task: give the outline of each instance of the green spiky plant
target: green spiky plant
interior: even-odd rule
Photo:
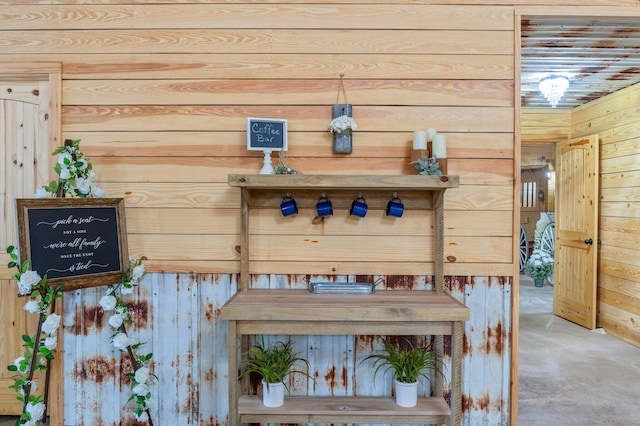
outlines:
[[[431,344],[422,346],[417,345],[407,338],[397,344],[393,344],[381,337],[384,347],[382,351],[368,356],[361,361],[362,362],[373,359],[376,367],[374,374],[374,381],[378,372],[382,369],[385,371],[392,370],[394,378],[403,383],[412,383],[417,382],[420,377],[424,377],[428,382],[431,382],[431,378],[427,372],[432,371],[438,376],[443,377],[443,361],[432,348]]]
[[[307,359],[299,357],[299,353],[294,352],[293,343],[290,339],[286,342],[279,341],[269,346],[265,342],[263,335],[261,339],[255,343],[253,347],[246,352],[242,364],[244,368],[239,378],[241,378],[252,373],[256,373],[260,375],[268,385],[274,383],[284,382],[285,377],[290,374],[297,373],[310,377],[307,372],[300,370],[294,369],[294,365],[298,362],[302,362],[309,366]]]

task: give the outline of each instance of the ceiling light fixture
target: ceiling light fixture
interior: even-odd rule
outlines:
[[[549,76],[542,78],[539,83],[539,89],[553,108],[555,108],[569,86],[569,80],[567,77],[559,75],[549,75]]]

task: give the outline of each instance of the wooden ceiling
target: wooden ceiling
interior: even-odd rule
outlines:
[[[640,82],[640,20],[636,18],[608,18],[596,19],[588,17],[525,18],[522,23],[521,70],[521,104],[523,108],[552,108],[538,89],[539,80],[549,74],[558,74],[568,76],[571,85],[556,108],[573,108],[634,84]]]

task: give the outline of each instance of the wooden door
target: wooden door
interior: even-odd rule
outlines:
[[[17,246],[15,211],[15,198],[28,198],[33,196],[37,187],[49,182],[51,165],[50,158],[51,151],[49,118],[50,84],[48,80],[3,80],[0,73],[0,173],[0,209],[2,213],[0,227],[0,293],[0,340],[2,348],[0,352],[0,415],[19,414],[22,410],[22,404],[16,400],[17,393],[7,387],[15,381],[11,378],[14,373],[7,370],[6,366],[12,364],[23,352],[21,335],[26,334],[33,335],[37,327],[38,316],[26,313],[23,309],[26,299],[17,297],[17,286],[15,280],[8,279],[17,271],[6,267],[9,260],[6,250],[9,245]]]
[[[555,259],[554,290],[554,314],[590,329],[594,329],[596,325],[598,232],[598,185],[599,143],[597,134],[589,137],[576,139],[558,143],[556,162],[556,179],[557,191]]]

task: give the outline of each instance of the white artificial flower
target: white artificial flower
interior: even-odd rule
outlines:
[[[109,317],[108,321],[111,326],[117,329],[123,324],[124,319],[122,315],[117,313]]]
[[[17,369],[19,372],[24,373],[29,372],[30,368],[29,363],[24,363],[25,359],[24,357],[20,357],[16,359],[15,358],[14,365]]]
[[[113,341],[114,347],[115,347],[120,350],[124,350],[128,345],[129,347],[129,341],[128,336],[124,333],[118,333],[113,337]]]
[[[91,184],[92,182],[88,179],[82,178],[78,178],[76,181],[76,187],[81,194],[85,195],[90,193],[91,191]]]
[[[136,382],[140,384],[146,384],[146,383],[150,376],[149,368],[147,367],[142,367],[135,371],[134,377]]]
[[[132,283],[126,283],[125,285],[121,286],[120,292],[121,290],[121,295],[128,295],[133,293],[133,286],[130,284]]]
[[[42,279],[39,274],[35,271],[28,270],[22,273],[19,280],[18,285],[20,295],[26,295],[31,293],[33,286],[37,284]]]
[[[106,295],[110,295],[114,293],[114,291],[115,291],[113,287],[109,286],[106,291]]]
[[[138,281],[144,276],[145,272],[145,268],[144,264],[141,263],[133,268],[131,273],[132,279],[132,281]]]
[[[106,295],[101,298],[99,303],[105,311],[109,311],[114,309],[116,307],[117,301],[115,297],[111,295]]]
[[[51,337],[47,337],[44,341],[44,345],[47,349],[52,350],[54,350],[57,346],[57,336],[49,336]]]
[[[41,198],[39,199],[48,198],[53,198],[54,194],[48,191],[43,187],[39,187],[36,191],[34,198]]]
[[[132,388],[132,392],[137,395],[140,396],[145,396],[148,392],[149,394],[149,388],[146,384],[142,383],[140,383]]]
[[[55,334],[60,325],[61,316],[57,314],[53,313],[48,316],[42,325],[42,331],[50,335]]]
[[[22,426],[39,426],[39,420],[31,419],[27,421],[25,421],[27,422],[20,425]]]
[[[61,179],[70,179],[71,177],[71,173],[69,169],[67,168],[62,168],[60,171],[59,175]]]
[[[140,422],[147,422],[149,419],[147,413],[144,411],[143,411],[139,414],[135,413],[136,420]]]
[[[155,405],[155,400],[151,398],[146,398],[145,401],[145,408],[148,409],[153,409],[153,408]]]
[[[120,305],[115,308],[115,312],[118,314],[123,314],[127,312],[126,306],[122,305]]]
[[[73,161],[73,159],[71,153],[63,151],[59,156],[57,161],[58,163],[63,169],[68,167]]]
[[[32,380],[31,382],[27,381],[25,382],[25,386],[29,384],[30,382],[30,388],[29,392],[30,394],[34,394],[37,388],[37,386],[36,382]],[[21,387],[20,389],[20,393],[23,395],[25,395],[24,387]]]
[[[44,403],[40,402],[35,404],[31,403],[27,404],[26,410],[31,416],[31,420],[36,420],[36,421],[40,420],[43,416],[46,408]]]
[[[91,191],[91,195],[95,198],[103,198],[105,197],[105,193],[103,189],[97,187],[93,187]]]
[[[80,158],[76,160],[76,164],[77,170],[82,171],[83,171],[87,168],[88,164],[88,163],[84,158]]]
[[[330,123],[330,128],[332,132],[339,133],[343,132],[347,130],[351,130],[353,131],[357,130],[357,124],[353,118],[346,115],[342,115],[333,119]]]
[[[24,307],[24,310],[30,313],[36,313],[40,311],[40,307],[38,303],[39,302],[33,301],[35,300],[31,300],[27,302]]]
[[[87,179],[91,180],[91,181],[95,180],[96,175],[94,171],[92,170],[90,170],[86,175]]]

